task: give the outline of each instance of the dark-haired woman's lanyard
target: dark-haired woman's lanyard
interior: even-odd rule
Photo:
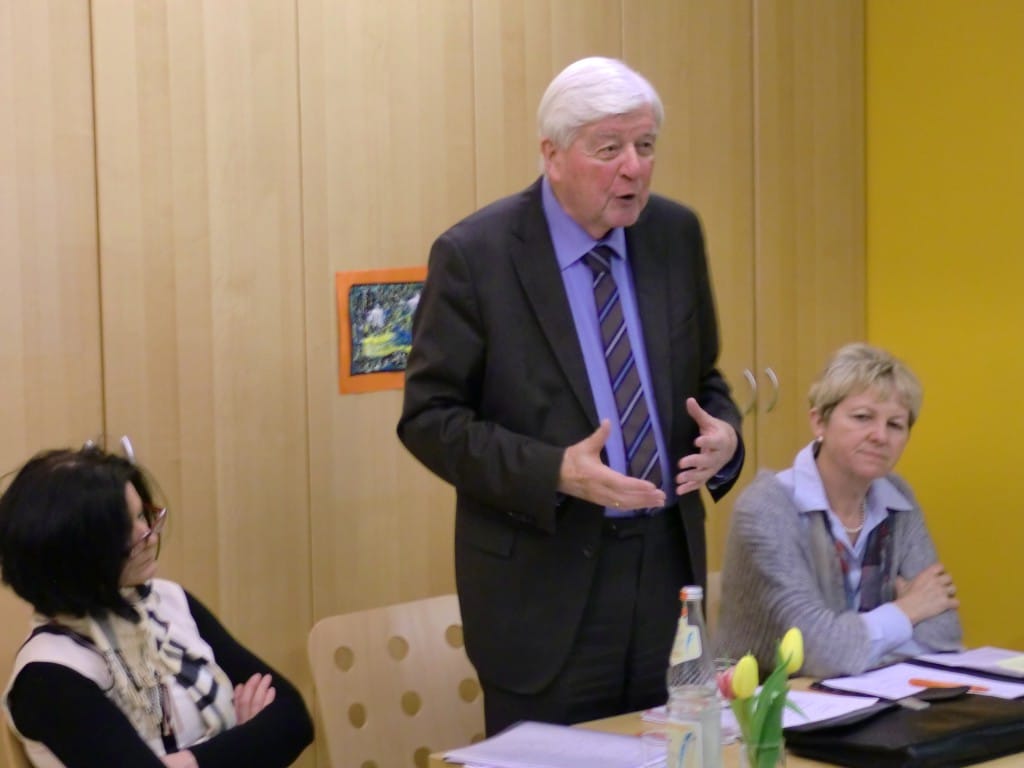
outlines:
[[[843,527],[836,516],[823,510],[824,522],[833,542],[843,579],[847,608],[859,612],[869,612],[885,602],[884,595],[892,593],[888,587],[892,551],[891,542],[891,513],[879,520],[877,516],[867,515],[864,530],[855,545],[851,546],[845,532],[837,533],[837,527],[841,532]]]
[[[173,727],[171,702],[169,692],[165,683],[159,680],[155,686],[146,685],[144,681],[140,680],[118,645],[118,640],[107,622],[101,620],[98,624],[104,633],[112,651],[112,657],[119,665],[138,695],[139,699],[147,702],[147,709],[154,714],[159,714],[161,739],[167,755],[178,751],[178,746]],[[155,676],[159,676],[159,672],[154,669],[148,671]]]
[[[173,727],[173,722],[171,718],[172,709],[170,699],[170,694],[167,685],[161,682],[159,686],[161,715],[161,735],[165,753],[169,755],[175,752],[179,749]]]

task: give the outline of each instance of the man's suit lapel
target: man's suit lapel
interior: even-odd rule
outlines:
[[[547,341],[583,411],[593,427],[597,428],[597,416],[587,373],[574,322],[541,203],[540,181],[524,192],[524,205],[519,224],[514,231],[516,242],[510,258]]]
[[[643,215],[636,225],[626,229],[627,246],[633,277],[637,308],[640,316],[649,371],[652,378],[660,421],[665,439],[670,441],[673,416],[673,391],[671,377],[669,334],[669,297],[670,293],[668,263],[660,254],[648,217]]]

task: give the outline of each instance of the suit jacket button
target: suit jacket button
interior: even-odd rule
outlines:
[[[594,548],[588,545],[583,547],[582,552],[585,557],[589,559],[594,556]]]

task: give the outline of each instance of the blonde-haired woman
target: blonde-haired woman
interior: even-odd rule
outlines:
[[[833,357],[810,391],[812,442],[798,453],[792,467],[777,473],[762,471],[736,502],[722,576],[722,599],[717,642],[722,655],[738,656],[752,650],[763,669],[774,665],[775,643],[790,626],[800,627],[806,643],[805,674],[816,676],[857,673],[885,662],[920,653],[961,648],[961,634],[954,581],[939,561],[920,508],[906,482],[891,473],[907,443],[922,403],[922,387],[904,363],[877,347],[859,343],[844,346]]]

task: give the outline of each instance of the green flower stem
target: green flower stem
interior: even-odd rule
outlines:
[[[782,731],[782,713],[785,706],[796,707],[787,701],[788,685],[788,658],[784,659],[777,653],[777,665],[762,685],[760,691],[746,699],[733,699],[730,704],[739,726],[751,768],[775,768],[783,748]]]
[[[753,698],[737,699],[730,700],[730,706],[735,716],[740,729],[743,740],[747,743],[752,743],[753,734],[751,731],[751,715],[754,702]]]
[[[780,740],[769,743],[765,742],[759,743],[746,744],[742,747],[747,751],[747,760],[750,768],[774,768],[778,765],[784,743]]]

